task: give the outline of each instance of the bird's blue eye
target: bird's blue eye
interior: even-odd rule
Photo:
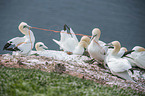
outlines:
[[[13,41],[9,42],[12,43],[12,42]]]

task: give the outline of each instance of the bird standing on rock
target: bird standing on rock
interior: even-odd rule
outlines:
[[[114,46],[114,48],[109,54],[106,58],[106,62],[112,74],[116,75],[123,78],[127,80],[129,80],[133,82],[134,82],[131,78],[128,73],[128,70],[132,68],[131,65],[127,59],[121,58],[122,55],[118,55],[119,50],[120,52],[121,45],[119,41],[114,41],[110,44],[108,45],[113,46]]]
[[[133,63],[135,67],[136,66],[137,66],[141,68],[145,69],[145,48],[144,48],[140,46],[136,46],[131,50],[133,51],[129,56],[134,59],[132,60],[136,63]]]
[[[101,33],[100,29],[96,28],[95,27],[92,31],[92,36],[91,41],[88,47],[88,51],[91,57],[95,59],[100,62],[101,60],[101,62],[104,61],[108,48],[109,47],[105,46],[107,44],[102,41],[99,41],[99,40]]]
[[[29,29],[31,28],[27,23],[23,22],[21,22],[18,28],[19,28],[20,32],[26,36],[22,37],[16,37],[8,41],[6,45],[4,46],[3,50],[6,50],[13,51],[13,55],[29,55],[30,52],[33,48],[35,40],[35,38],[33,32]],[[10,45],[11,47],[11,45],[15,46],[13,48],[9,48]]]

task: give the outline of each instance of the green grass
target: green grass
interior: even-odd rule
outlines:
[[[43,72],[39,70],[29,69],[20,69],[12,68],[0,67],[0,95],[3,96],[85,96],[83,95],[92,96],[114,96],[112,95],[121,96],[127,96],[138,95],[132,90],[130,89],[126,90],[122,89],[118,89],[117,86],[111,87],[104,86],[92,81],[88,80],[80,79],[76,77],[71,76],[64,74],[51,73]],[[137,94],[140,95],[142,94]]]

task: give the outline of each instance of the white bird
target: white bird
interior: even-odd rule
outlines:
[[[132,49],[133,51],[129,56],[134,59],[132,60],[135,62],[134,65],[135,66],[137,66],[141,68],[145,69],[145,48],[144,48],[140,46],[136,46]]]
[[[72,29],[70,27],[70,33],[72,34],[68,34],[67,31],[68,30],[62,30],[60,33],[60,38],[61,36],[60,41],[58,41],[54,39],[52,40],[60,46],[60,49],[62,49],[67,52],[73,52],[74,48],[78,45],[78,40],[74,33]]]
[[[119,41],[114,41],[110,44],[113,46],[114,46],[114,48],[109,54],[106,58],[106,61],[108,66],[112,73],[113,74],[123,78],[127,80],[133,81],[134,82],[131,78],[128,73],[128,70],[132,68],[128,60],[120,57],[123,55],[118,55],[118,53],[120,50],[121,45]]]
[[[60,41],[58,41],[54,39],[52,40],[55,42],[60,46],[60,49],[62,49],[69,54],[70,53],[74,54],[75,55],[82,55],[84,52],[84,48],[88,49],[87,48],[90,41],[90,38],[86,36],[84,36],[82,37],[80,42],[78,42],[78,40],[75,34],[71,28],[69,28],[71,34],[68,34],[66,29],[65,32],[63,29],[60,34],[61,36]]]
[[[99,61],[104,61],[108,48],[108,47],[104,45],[106,45],[103,41],[99,41],[100,36],[101,32],[100,29],[96,28],[95,27],[92,31],[92,35],[91,42],[88,47],[88,51],[91,57]]]
[[[41,42],[37,42],[35,45],[36,52],[37,51],[43,51],[48,49],[48,47],[44,45],[45,44]]]
[[[43,42],[37,42],[35,45],[35,47],[36,51],[31,51],[30,55],[39,55],[43,56],[43,54],[48,55],[46,54],[50,54],[45,51],[49,48],[46,46],[45,46]]]
[[[80,41],[73,51],[72,53],[75,55],[82,55],[84,52],[86,47],[87,48],[88,47],[88,43],[84,41]]]
[[[13,51],[13,55],[29,55],[30,51],[32,50],[34,46],[35,38],[33,32],[29,29],[32,28],[28,25],[26,24],[28,23],[22,22],[21,22],[18,28],[19,28],[20,32],[26,36],[22,37],[16,37],[8,41],[6,45],[4,46],[3,50],[6,50]],[[7,48],[11,45],[15,45],[14,46],[13,48]]]

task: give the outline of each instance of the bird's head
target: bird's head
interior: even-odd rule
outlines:
[[[87,36],[83,36],[80,41],[85,41],[89,46],[90,42],[90,38]]]
[[[30,26],[26,23],[25,22],[21,22],[18,27],[18,28],[21,32],[22,33],[25,35],[29,34],[28,33],[28,30],[32,27]]]
[[[44,45],[45,44],[41,42],[37,42],[35,45],[36,50],[39,51],[43,51],[47,49],[48,49],[48,47]]]
[[[92,35],[91,39],[92,41],[94,37],[99,37],[97,38],[98,40],[101,34],[101,32],[99,28],[94,28],[92,31]]]
[[[136,46],[131,50],[137,51],[135,52],[140,52],[145,51],[145,48],[144,48],[140,46]]]

